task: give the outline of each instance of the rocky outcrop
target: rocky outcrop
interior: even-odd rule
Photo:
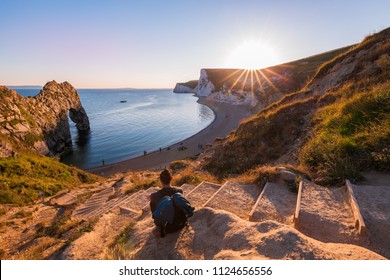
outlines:
[[[193,80],[183,83],[177,83],[173,91],[175,93],[195,93],[195,95],[198,91],[198,82],[197,80]]]
[[[200,74],[200,76],[198,84],[198,90],[197,94],[200,96],[209,96],[215,89],[215,88],[214,84],[210,81],[208,77],[207,72],[205,69],[201,69]]]
[[[197,88],[193,89],[187,86],[183,85],[179,83],[177,83],[173,91],[175,93],[197,93]]]
[[[74,87],[67,82],[61,83],[51,81],[46,84],[38,95],[34,97],[24,98],[15,91],[2,86],[0,88],[0,132],[4,142],[1,146],[0,156],[8,156],[12,155],[12,145],[24,145],[37,151],[42,154],[55,155],[62,154],[71,144],[71,137],[68,118],[68,112],[71,120],[76,123],[76,127],[81,131],[87,131],[90,129],[88,117],[80,101],[79,95]]]

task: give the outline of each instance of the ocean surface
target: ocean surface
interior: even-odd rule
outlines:
[[[190,94],[176,94],[169,90],[109,89],[79,89],[78,91],[83,106],[89,117],[91,129],[90,133],[86,135],[79,135],[75,125],[70,121],[72,140],[72,152],[62,157],[61,161],[84,169],[101,166],[104,159],[105,164],[113,163],[143,155],[144,151],[151,152],[169,146],[193,135],[209,125],[215,117],[211,109],[196,102],[197,98]],[[33,96],[39,93],[39,89],[13,88],[24,96]]]

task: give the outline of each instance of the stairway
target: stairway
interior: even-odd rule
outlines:
[[[183,190],[183,194],[186,196],[187,195],[193,190],[197,187],[196,186],[189,184],[184,184],[180,187]]]
[[[358,232],[354,227],[354,219],[351,207],[348,200],[346,187],[334,188],[329,188],[320,186],[308,181],[303,181],[302,184],[301,197],[299,213],[299,219],[296,224],[296,226],[303,234],[324,242],[345,243],[356,244],[359,240]]]
[[[88,216],[97,211],[99,211],[100,208],[104,206],[109,199],[110,196],[114,194],[114,190],[112,186],[115,183],[112,183],[100,191],[94,194],[81,205],[74,210],[72,216],[73,217],[79,217],[83,219]]]
[[[213,196],[209,198],[209,200],[204,203],[203,207],[211,207],[211,208],[223,210],[231,212],[244,219],[248,219],[248,216],[262,189],[254,185],[248,185],[237,183],[238,182],[227,181],[224,185],[215,192]]]
[[[390,234],[390,207],[388,203],[390,196],[390,179],[385,182],[365,182],[359,185],[350,183],[347,179],[346,185],[350,187],[355,199],[357,210],[360,213],[367,236],[372,246],[381,254],[388,257],[390,250],[390,244],[389,240]]]
[[[210,198],[221,186],[221,185],[204,181],[199,184],[199,185],[186,195],[187,199],[190,201],[191,205],[197,209],[198,208],[202,207]]]
[[[289,225],[293,224],[301,232],[310,237],[326,243],[343,243],[361,245],[367,244],[355,228],[355,217],[352,209],[350,195],[346,186],[338,188],[328,188],[320,186],[308,181],[301,181],[299,194],[292,191],[285,182],[272,183],[268,182],[262,189],[254,185],[247,185],[231,181],[227,181],[222,185],[204,181],[197,185],[184,184],[180,187],[186,197],[197,210],[203,207],[207,207],[230,212],[244,219],[248,219],[253,222],[262,222],[268,220],[272,220]],[[149,195],[161,188],[150,188],[146,190],[141,190],[133,194],[109,200],[115,189],[110,185],[91,196],[86,202],[74,211],[73,216],[88,220],[102,216],[96,224],[97,235],[87,233],[80,240],[75,242],[75,246],[80,247],[86,239],[91,251],[95,250],[95,256],[102,254],[102,250],[95,248],[94,243],[99,242],[106,243],[113,239],[130,221],[141,221],[151,216],[149,204]],[[389,221],[390,209],[383,206],[377,202],[386,197],[390,197],[390,187],[385,187],[376,192],[376,196],[371,194],[368,189],[373,186],[359,186],[350,184],[355,194],[357,203],[361,205],[361,214],[368,225],[370,235],[375,236],[375,240],[382,240],[384,244],[389,244],[387,240],[390,233],[390,225]],[[383,249],[383,244],[377,244],[377,251],[385,250],[383,254],[390,251],[390,245]],[[70,259],[74,250],[69,248]]]
[[[267,220],[274,220],[286,224],[292,224],[292,219],[296,205],[297,198],[297,194],[291,191],[287,184],[283,183],[273,183],[267,182],[263,189],[263,190],[252,210],[249,216],[249,220],[255,222],[261,222]]]

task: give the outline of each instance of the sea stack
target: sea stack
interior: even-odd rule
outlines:
[[[6,141],[0,144],[0,155],[7,156],[12,156],[12,146],[22,144],[35,149],[41,154],[54,156],[63,154],[72,143],[68,117],[75,123],[78,130],[83,132],[90,130],[89,119],[81,103],[79,95],[74,87],[69,82],[58,83],[52,80],[45,85],[37,96],[25,98],[14,91],[0,85],[0,133],[8,136]],[[7,151],[3,153],[1,151],[6,149]]]

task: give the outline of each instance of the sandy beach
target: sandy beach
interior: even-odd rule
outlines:
[[[249,105],[234,105],[211,101],[204,97],[199,97],[198,103],[208,106],[214,112],[215,118],[211,124],[194,135],[175,144],[164,148],[160,152],[159,150],[131,159],[115,163],[89,169],[86,171],[102,176],[106,177],[116,173],[138,170],[160,170],[169,165],[171,162],[199,154],[206,148],[206,144],[212,144],[217,137],[224,137],[237,128],[241,121],[249,117],[252,114]],[[184,147],[187,149],[178,149]]]

